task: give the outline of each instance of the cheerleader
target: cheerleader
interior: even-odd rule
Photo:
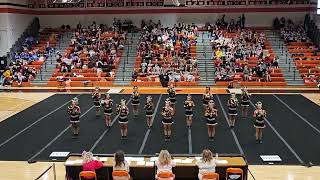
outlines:
[[[255,110],[253,115],[255,122],[254,121],[254,126],[256,129],[256,133],[255,135],[256,139],[256,143],[262,143],[262,139],[263,129],[265,128],[266,112],[266,111],[262,109],[262,104],[260,101],[256,103],[256,110]]]
[[[246,87],[242,89],[240,90],[242,90],[241,99],[242,116],[243,118],[247,118],[248,111],[249,105],[250,94],[248,92],[246,88]]]
[[[113,104],[113,100],[111,99],[110,94],[106,93],[108,94],[106,94],[102,96],[101,105],[103,106],[105,118],[106,126],[109,128],[111,125],[111,116],[113,112],[112,108]]]
[[[215,104],[213,100],[211,100],[208,102],[208,106],[206,108],[205,112],[205,116],[207,120],[208,136],[210,141],[213,141],[213,139],[215,135],[215,128],[218,123],[217,123],[216,119],[218,115],[218,111]]]
[[[129,112],[129,110],[126,104],[125,100],[122,99],[120,105],[117,106],[117,112],[119,116],[119,120],[118,121],[120,125],[120,128],[122,139],[126,139],[127,138],[128,126],[128,117],[127,119]]]
[[[186,120],[188,128],[190,128],[192,123],[193,111],[193,109],[195,105],[190,94],[187,97],[186,101],[184,103],[185,112]]]
[[[80,118],[81,110],[78,104],[79,104],[78,98],[73,98],[71,102],[71,105],[68,106],[68,113],[70,116],[71,129],[73,133],[73,136],[78,136],[79,134],[80,126],[79,128]]]
[[[162,113],[161,113],[163,117],[162,124],[163,122],[164,129],[165,141],[169,141],[171,137],[171,128],[173,121],[172,119],[174,114],[173,108],[171,107],[171,103],[170,99],[167,99],[165,103],[165,105],[162,109]]]
[[[228,100],[227,105],[228,107],[229,121],[230,128],[233,128],[234,127],[237,114],[237,111],[238,101],[236,97],[235,93],[231,93],[231,95],[229,99]]]
[[[151,96],[147,96],[147,100],[145,104],[144,108],[146,112],[147,124],[148,128],[151,128],[152,124],[152,118],[154,109],[154,105],[152,101],[152,97]]]
[[[213,100],[213,96],[210,92],[210,88],[211,87],[207,86],[205,92],[205,94],[203,94],[203,105],[205,109],[208,105],[208,102],[211,100]]]
[[[173,84],[171,84],[167,91],[168,93],[169,98],[171,106],[172,106],[173,112],[174,114],[175,112],[176,97],[176,91]]]
[[[139,110],[138,107],[140,103],[139,96],[140,98],[140,94],[138,92],[138,87],[136,86],[133,87],[133,92],[131,96],[132,100],[131,104],[132,104],[133,109],[133,113],[135,117],[137,117],[139,112],[137,111]]]
[[[96,108],[96,116],[99,116],[100,114],[100,105],[101,107],[100,103],[100,100],[101,96],[99,90],[101,89],[98,87],[96,87],[92,94],[92,98],[95,106]]]

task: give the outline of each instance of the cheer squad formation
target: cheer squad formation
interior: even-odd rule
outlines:
[[[216,127],[218,126],[217,118],[219,114],[218,109],[214,101],[214,96],[210,91],[210,87],[207,86],[202,98],[205,111],[203,113],[206,120],[209,141],[213,141],[215,136]],[[168,97],[165,101],[165,103],[161,110],[163,128],[164,132],[164,141],[170,141],[172,132],[171,127],[174,122],[175,111],[176,107],[176,90],[172,84],[168,89]],[[238,113],[237,109],[240,104],[241,108],[242,118],[246,119],[248,117],[248,113],[250,96],[246,88],[242,88],[240,103],[235,93],[231,93],[227,102],[228,112],[228,123],[230,128],[234,128]],[[96,117],[101,115],[100,109],[102,109],[105,117],[105,123],[108,129],[111,127],[114,102],[110,94],[106,93],[107,94],[100,93],[99,87],[96,87],[92,95],[93,103],[96,109]],[[263,109],[262,102],[258,101],[255,105],[255,109],[253,115],[253,125],[256,130],[255,138],[257,143],[262,143],[263,128],[264,130],[267,111]],[[128,131],[128,126],[129,118],[128,120],[129,110],[128,103],[123,99],[121,99],[120,103],[115,105],[121,134],[121,139],[127,139]],[[71,129],[74,137],[79,136],[80,126],[80,120],[81,108],[78,99],[74,98],[68,108],[68,112],[70,116]],[[190,94],[188,94],[183,104],[185,109],[186,124],[189,129],[192,125],[193,117],[193,111],[196,106]],[[144,106],[146,117],[146,123],[149,129],[152,127],[155,107],[151,96],[147,96]],[[134,85],[130,100],[134,119],[138,118],[140,102],[140,95],[138,91],[138,87]]]

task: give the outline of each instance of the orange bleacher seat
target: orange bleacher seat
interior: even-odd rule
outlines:
[[[113,85],[112,81],[94,81],[92,85],[95,87],[98,86],[105,87],[112,86]]]
[[[22,82],[20,86],[18,84],[18,82],[14,81],[12,83],[12,87],[29,87],[31,86],[31,82]]]
[[[181,81],[183,82],[176,82],[176,86],[198,86],[198,82],[185,82]]]
[[[57,87],[61,84],[59,82],[55,81],[48,81],[47,86],[50,87]]]

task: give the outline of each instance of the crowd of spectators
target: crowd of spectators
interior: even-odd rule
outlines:
[[[282,28],[281,29],[281,37],[286,43],[293,42],[307,42],[308,38],[305,30],[303,24],[294,24],[291,20],[287,20],[287,22],[285,22],[285,26]]]
[[[103,24],[98,25],[95,21],[89,26],[84,26],[79,23],[77,26],[77,31],[72,35],[70,48],[69,48],[66,53],[57,52],[57,59],[59,72],[65,73],[65,76],[69,76],[78,77],[82,75],[71,74],[71,69],[77,69],[82,70],[87,69],[94,68],[99,78],[102,72],[106,72],[106,77],[111,77],[114,75],[112,71],[115,67],[114,63],[117,57],[121,56],[121,52],[124,47],[126,38],[126,34],[122,27],[121,22],[116,20],[112,27],[109,27]]]
[[[141,63],[139,68],[133,74],[133,81],[138,81],[138,77],[146,77],[149,79],[165,74],[169,76],[169,81],[179,82],[182,81],[196,81],[198,78],[198,70],[195,48],[197,41],[197,33],[198,27],[194,24],[187,25],[183,23],[176,24],[171,28],[167,27],[163,27],[160,21],[156,23],[151,21],[147,22],[142,21],[142,31],[137,50],[138,52],[138,57],[141,58]]]
[[[213,51],[212,56],[215,65],[216,71],[215,73],[216,81],[233,81],[237,74],[242,73],[242,81],[250,81],[254,80],[263,81],[271,81],[270,73],[272,72],[272,68],[278,68],[278,58],[270,56],[270,53],[267,52],[265,46],[266,38],[264,33],[250,29],[246,29],[240,25],[245,23],[241,23],[238,25],[234,25],[233,21],[228,23],[224,21],[224,16],[214,25],[206,25],[209,27],[211,34],[211,43]],[[254,66],[250,65],[250,61],[257,62]]]

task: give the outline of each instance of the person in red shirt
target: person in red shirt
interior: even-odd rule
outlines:
[[[101,161],[97,160],[94,159],[92,152],[88,152],[84,151],[82,154],[83,161],[82,165],[83,167],[83,171],[91,171],[95,172],[96,169],[100,169],[103,165],[103,163]],[[89,178],[84,177],[87,179]]]

